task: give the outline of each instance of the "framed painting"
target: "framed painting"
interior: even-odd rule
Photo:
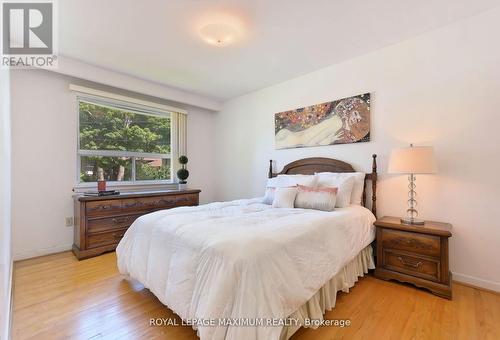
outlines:
[[[338,144],[357,143],[370,141],[370,93],[364,94],[297,109],[278,113],[275,114],[275,145],[276,149],[281,149],[320,146]]]

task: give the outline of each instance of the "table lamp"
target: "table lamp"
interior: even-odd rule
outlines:
[[[437,165],[435,161],[433,147],[427,146],[413,146],[412,143],[409,147],[394,149],[391,153],[388,169],[388,173],[393,174],[408,174],[409,186],[408,201],[407,218],[402,218],[401,222],[405,224],[416,225],[422,225],[426,222],[418,218],[418,212],[416,208],[417,202],[415,188],[416,174],[431,174],[437,172]]]

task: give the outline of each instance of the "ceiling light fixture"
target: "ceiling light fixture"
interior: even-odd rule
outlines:
[[[239,31],[234,27],[228,24],[224,23],[210,23],[202,27],[199,32],[204,41],[212,45],[221,47],[230,44],[236,40],[239,35]]]

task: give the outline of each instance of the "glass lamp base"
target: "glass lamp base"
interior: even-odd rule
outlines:
[[[425,223],[425,221],[420,219],[412,218],[401,218],[401,222],[402,224],[413,225],[424,225]]]

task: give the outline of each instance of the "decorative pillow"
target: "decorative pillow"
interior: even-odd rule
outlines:
[[[275,194],[276,188],[277,187],[267,187],[265,191],[265,195],[263,201],[264,205],[265,204],[271,205],[273,202]]]
[[[354,185],[353,190],[351,196],[351,204],[360,205],[362,204],[362,196],[364,189],[364,185],[365,173],[361,172],[355,172],[350,176],[354,177]],[[346,173],[342,174],[339,174],[342,176],[349,175]]]
[[[294,203],[297,193],[297,187],[289,187],[285,188],[276,188],[275,191],[274,199],[272,205],[272,207],[277,208],[292,208],[294,207]]]
[[[343,173],[324,172],[320,173],[316,173],[316,175],[321,176],[328,176],[328,175],[340,178],[354,177],[354,184],[353,189],[351,193],[351,204],[360,205],[362,204],[362,196],[364,189],[364,185],[365,173],[361,172]]]
[[[287,186],[291,186],[302,185],[306,186],[315,187],[318,179],[319,178],[315,175],[278,175],[277,178],[281,180],[283,180],[287,182]]]
[[[277,177],[269,178],[267,181],[267,187],[285,187],[289,186],[288,183],[288,178],[279,177],[279,176]]]
[[[336,208],[342,208],[346,207],[350,205],[351,197],[354,185],[354,177],[348,177],[342,178],[328,174],[318,174],[318,187],[322,188],[325,187],[334,187],[338,188],[336,200]]]
[[[338,188],[334,187],[327,187],[317,188],[299,185],[298,185],[297,189],[297,193],[294,204],[296,208],[313,209],[325,211],[333,211],[335,207]]]
[[[269,204],[270,206],[273,202],[274,198],[275,189],[279,187],[289,187],[288,182],[288,178],[278,177],[268,178],[265,194],[263,201],[264,204]]]

